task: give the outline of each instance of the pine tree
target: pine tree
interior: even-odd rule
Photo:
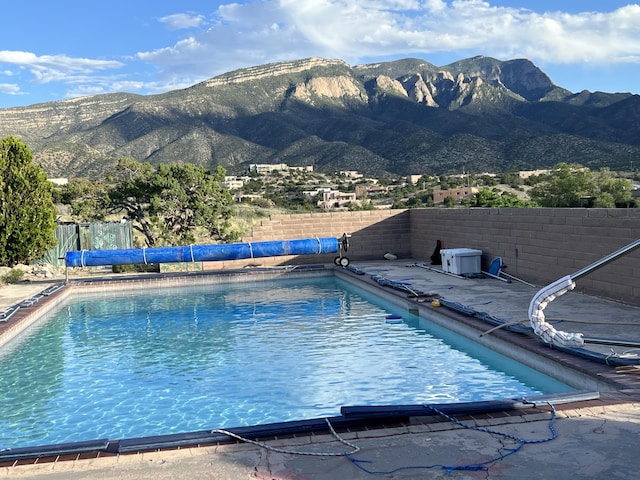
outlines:
[[[55,227],[56,209],[52,199],[52,186],[41,166],[32,163],[32,154],[28,147],[17,138],[9,136],[0,142],[0,265],[12,267],[19,263],[28,263],[43,257],[48,249],[56,244],[54,233]]]

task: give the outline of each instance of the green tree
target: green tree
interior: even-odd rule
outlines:
[[[594,207],[602,207],[610,208],[618,206],[626,206],[633,200],[632,191],[632,184],[629,180],[619,177],[607,168],[602,168],[600,171],[593,174],[594,180]]]
[[[479,207],[494,207],[501,206],[502,201],[501,196],[497,192],[487,188],[480,188],[474,195],[474,206]]]
[[[154,223],[161,226],[162,236],[165,241],[171,244],[189,244],[196,240],[194,234],[198,228],[204,229],[210,238],[225,242],[235,240],[235,235],[230,232],[229,220],[232,214],[233,199],[229,191],[221,186],[225,173],[224,167],[219,166],[212,172],[199,165],[189,163],[183,164],[160,165],[154,175],[151,187],[152,191],[149,208],[149,215]]]
[[[474,195],[474,199],[473,206],[479,207],[498,208],[522,208],[539,206],[535,202],[526,200],[520,199],[515,196],[505,193],[501,194],[493,190],[486,188],[480,188]]]
[[[244,193],[248,194],[252,194],[259,193],[264,187],[264,182],[260,179],[256,179],[252,178],[244,185],[243,189]]]
[[[350,202],[347,206],[348,210],[351,211],[360,211],[375,210],[375,208],[372,202],[368,199],[363,199],[360,203],[356,202]]]
[[[492,187],[497,185],[498,184],[498,180],[494,177],[490,175],[481,175],[480,180],[481,184],[487,187]],[[500,183],[509,183],[502,180],[502,177],[500,177]]]
[[[113,173],[115,185],[109,192],[109,213],[121,215],[132,221],[132,227],[143,235],[147,246],[155,246],[159,238],[159,233],[155,227],[154,220],[148,216],[148,209],[150,204],[152,193],[151,183],[153,178],[154,168],[150,163],[141,163],[129,158],[122,158],[118,162]]]
[[[615,200],[612,194],[606,192],[602,192],[593,200],[593,208],[615,208]]]
[[[273,203],[277,207],[293,211],[308,212],[312,212],[316,210],[316,206],[304,194],[304,186],[289,182],[277,188],[268,188],[264,195],[265,198]]]
[[[156,170],[150,163],[141,163],[128,158],[122,158],[117,164],[114,174],[115,185],[109,193],[109,209],[112,214],[122,214],[132,221],[134,229],[142,233],[148,246],[155,246],[162,243],[169,244],[192,244],[199,229],[206,232],[213,240],[225,242],[234,240],[237,236],[230,230],[229,221],[232,215],[233,196],[221,184],[226,171],[220,166],[213,173],[195,164],[183,164],[160,165]]]
[[[581,206],[581,198],[589,195],[592,189],[591,173],[589,169],[577,164],[571,164],[561,163],[556,166],[547,181],[543,181],[531,189],[530,196],[532,200],[544,207],[577,207]]]
[[[439,179],[440,188],[443,190],[447,190],[451,188],[453,188],[454,185],[449,182],[449,178],[447,176],[441,175]]]
[[[26,263],[41,258],[47,250],[56,244],[54,233],[56,225],[56,209],[52,199],[52,185],[41,167],[32,163],[32,154],[28,147],[17,138],[8,137],[0,142],[0,233],[0,264],[11,267],[18,263]]]
[[[531,198],[544,207],[577,207],[582,206],[584,197],[590,199],[593,206],[611,208],[617,206],[626,206],[632,201],[631,184],[628,180],[619,177],[606,168],[598,172],[593,172],[589,169],[578,164],[571,164],[561,163],[555,167],[551,173],[545,176],[540,176],[539,181],[530,191]]]
[[[524,184],[524,180],[516,173],[510,172],[505,172],[498,174],[498,176],[500,183],[509,185],[514,188],[520,186]]]
[[[97,182],[84,178],[77,178],[70,181],[65,185],[61,186],[57,191],[58,202],[72,206],[72,214],[77,220],[89,222],[104,220],[108,212],[110,187],[102,182]]]

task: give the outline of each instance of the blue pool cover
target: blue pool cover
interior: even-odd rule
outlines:
[[[315,238],[287,240],[222,244],[196,245],[130,249],[98,250],[67,251],[65,258],[67,267],[77,267],[134,264],[170,263],[205,261],[219,261],[291,255],[299,255],[333,253],[338,252],[339,241],[336,237]]]

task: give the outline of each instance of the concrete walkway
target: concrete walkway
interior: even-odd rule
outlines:
[[[575,359],[560,352],[552,352],[547,361],[588,370],[598,382],[605,382],[610,386],[601,392],[599,399],[557,406],[557,419],[552,423],[552,410],[545,403],[530,409],[460,417],[461,424],[438,417],[414,417],[383,428],[373,428],[338,433],[339,437],[360,450],[350,456],[314,456],[283,453],[257,445],[240,443],[82,459],[50,459],[45,463],[2,466],[0,476],[49,480],[65,479],[232,479],[317,480],[386,478],[393,479],[443,478],[450,479],[628,479],[637,477],[640,470],[640,368],[613,367]],[[431,292],[511,321],[525,320],[528,304],[537,288],[517,282],[508,283],[492,279],[461,279],[413,266],[414,261],[398,260],[390,262],[363,262],[356,265],[368,274],[379,274],[393,280],[406,282],[423,292]],[[590,336],[604,336],[640,342],[640,308],[570,292],[551,303],[547,309],[548,317],[563,319],[556,326]],[[280,449],[320,453],[352,451],[352,446],[342,443],[333,435],[328,433],[267,440],[266,445]],[[4,303],[10,294],[3,286],[0,290],[0,305]],[[515,339],[516,333],[499,332],[502,337]],[[534,343],[542,354],[549,355],[549,349]],[[457,466],[470,466],[458,471]]]
[[[374,472],[395,471],[391,473],[369,474],[344,457],[326,457],[283,454],[251,445],[231,445],[139,454],[135,455],[7,468],[1,473],[22,478],[57,480],[92,479],[112,480],[121,479],[153,480],[170,479],[227,479],[320,480],[390,478],[395,479],[486,479],[629,479],[636,478],[640,469],[638,442],[640,438],[640,404],[607,408],[586,408],[561,412],[554,426],[557,433],[556,439],[543,443],[525,445],[516,453],[500,460],[482,465],[488,470],[448,470],[438,465],[450,466],[480,464],[505,454],[520,444],[499,435],[458,428],[448,424],[435,424],[433,429],[413,427],[341,435],[361,449],[352,457],[361,461],[360,466]],[[549,438],[549,413],[543,412],[516,418],[478,421],[484,427],[528,440]],[[268,445],[280,448],[320,452],[339,452],[348,449],[329,435],[278,441],[269,441]]]

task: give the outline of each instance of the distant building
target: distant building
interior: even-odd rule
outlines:
[[[64,185],[68,184],[69,180],[68,178],[49,178],[48,180],[52,183],[56,185]]]
[[[447,197],[451,197],[458,201],[464,199],[472,198],[478,189],[474,187],[461,187],[457,188],[447,189],[441,190],[434,190],[433,194],[434,196],[434,203],[436,204],[443,203]]]
[[[279,164],[249,164],[249,171],[255,173],[262,174],[266,174],[270,173],[274,171],[280,171],[288,169],[288,165],[283,163]]]
[[[322,200],[317,201],[317,206],[325,210],[340,209],[348,208],[349,204],[357,202],[355,193],[347,193],[334,190],[322,191]]]
[[[308,165],[306,166],[291,166],[290,165],[289,170],[307,172],[312,172],[315,170],[314,169],[313,165]]]
[[[249,194],[237,193],[233,195],[234,202],[253,201],[263,199],[263,196],[260,194]]]
[[[339,171],[338,174],[346,177],[350,179],[356,179],[363,178],[363,174],[360,173],[356,171]]]
[[[409,184],[413,184],[414,185],[424,176],[422,175],[408,175],[406,178],[406,182]]]
[[[525,179],[526,179],[532,176],[535,176],[549,173],[551,171],[547,169],[539,169],[541,170],[523,171],[519,171],[518,174],[520,178]]]
[[[305,166],[290,166],[284,163],[278,164],[249,164],[249,171],[260,174],[268,174],[275,171],[285,171],[292,170],[296,171],[313,172],[313,165]]]
[[[223,182],[221,182],[224,187],[230,190],[234,190],[241,189],[245,184],[248,181],[249,177],[225,176]]]
[[[389,191],[389,187],[385,186],[371,185],[366,185],[364,186],[356,186],[355,190],[355,194],[357,198],[361,198],[371,196],[382,195],[386,195]]]
[[[330,192],[332,189],[329,187],[319,187],[313,190],[304,190],[302,193],[304,197],[309,198],[317,197],[319,195],[325,192]]]

